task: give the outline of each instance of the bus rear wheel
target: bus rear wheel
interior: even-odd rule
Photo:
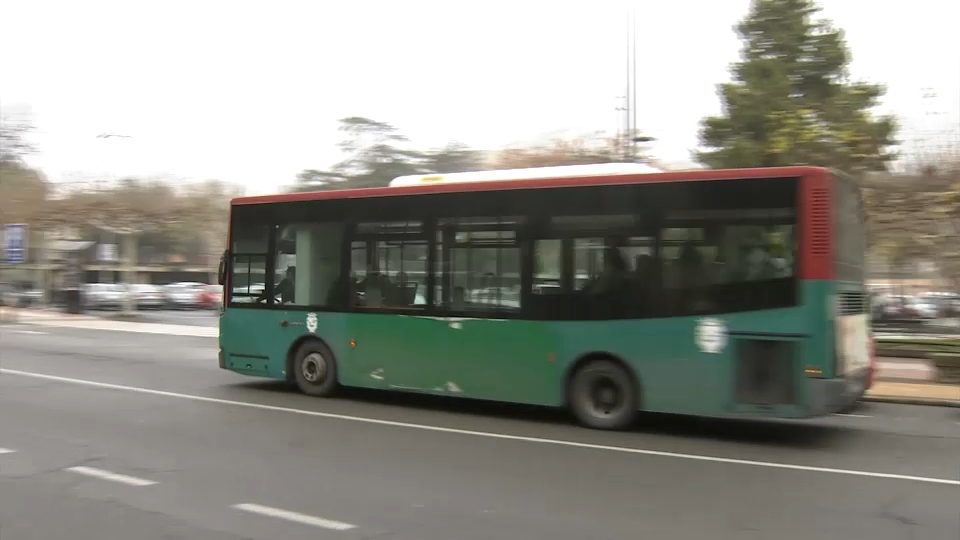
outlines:
[[[579,422],[586,427],[608,430],[621,430],[632,424],[637,415],[639,401],[637,387],[630,373],[618,363],[610,360],[597,360],[589,362],[576,371],[570,385],[569,402],[571,410]]]
[[[319,397],[330,397],[338,390],[337,366],[335,358],[329,348],[319,341],[308,341],[299,347],[293,359],[294,380],[298,389],[304,394]]]

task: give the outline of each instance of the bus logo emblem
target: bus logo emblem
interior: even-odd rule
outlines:
[[[703,353],[716,354],[720,352],[725,348],[727,340],[727,331],[722,321],[712,318],[701,319],[695,331],[695,338],[697,345]]]
[[[306,320],[306,326],[307,330],[311,333],[315,333],[317,329],[318,325],[318,321],[316,313],[308,313]]]

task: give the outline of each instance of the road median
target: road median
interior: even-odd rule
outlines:
[[[878,357],[888,357],[907,358],[929,361],[936,368],[936,379],[938,383],[955,385],[960,384],[960,338],[938,339],[932,339],[920,337],[912,338],[876,338],[876,353]]]

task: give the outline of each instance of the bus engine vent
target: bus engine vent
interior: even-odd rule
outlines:
[[[812,190],[811,196],[810,221],[810,246],[811,254],[815,257],[830,257],[830,242],[831,224],[830,201],[829,193],[827,189],[818,188]]]
[[[795,365],[797,342],[767,339],[736,339],[736,402],[742,405],[791,405],[797,403],[797,372]]]
[[[863,314],[867,312],[867,303],[866,294],[862,292],[838,292],[839,308],[839,315],[843,316]]]

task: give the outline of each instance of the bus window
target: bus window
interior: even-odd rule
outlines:
[[[329,307],[336,297],[331,295],[331,290],[337,287],[341,279],[341,248],[344,231],[343,225],[338,223],[291,223],[274,227],[274,252],[273,300],[276,305],[285,306],[302,306]]]
[[[422,309],[426,307],[426,289],[428,244],[421,221],[409,222],[363,223],[358,226],[351,243],[351,277],[356,287],[352,300],[352,306],[363,309],[377,308],[396,309],[407,308]]]
[[[485,313],[520,312],[520,247],[516,237],[516,230],[520,222],[519,218],[503,217],[499,218],[477,218],[441,220],[438,226],[440,230],[440,256],[438,260],[440,275],[440,287],[434,303],[451,311],[481,314]]]
[[[662,231],[660,256],[664,275],[664,286],[668,312],[673,315],[686,315],[768,309],[793,305],[796,299],[794,283],[795,245],[794,225],[786,220],[761,219],[753,224],[742,220],[743,212],[723,212],[730,218],[727,224],[723,216],[714,214],[708,222],[685,226],[668,224]]]
[[[232,245],[229,251],[231,258],[229,265],[230,277],[229,282],[230,290],[226,292],[229,303],[265,303],[262,296],[265,290],[269,227],[253,223],[236,224],[232,234]]]

